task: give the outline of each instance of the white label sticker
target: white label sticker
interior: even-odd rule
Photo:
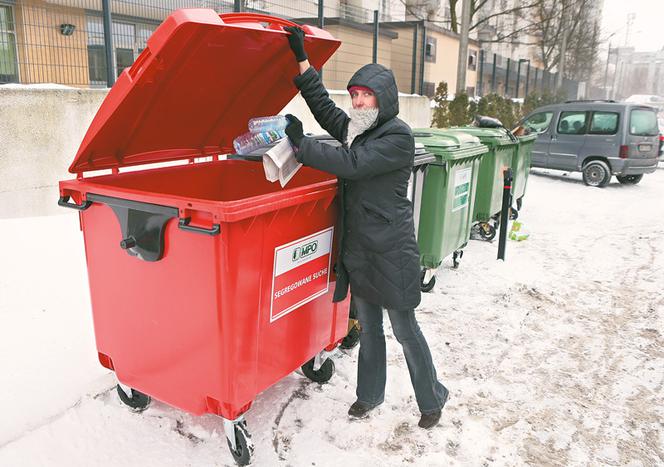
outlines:
[[[470,193],[470,186],[472,178],[472,167],[466,169],[460,170],[455,173],[454,184],[454,197],[452,209],[452,212],[457,211],[467,206],[468,204]]]
[[[275,248],[274,265],[271,298],[271,322],[276,320],[314,299],[328,292],[333,234],[333,228],[331,227],[325,230]]]

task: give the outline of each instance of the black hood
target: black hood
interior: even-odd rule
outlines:
[[[352,77],[349,82],[347,88],[354,86],[362,86],[370,88],[375,94],[379,105],[379,113],[377,121],[377,126],[381,125],[387,121],[397,116],[399,112],[398,91],[393,73],[390,69],[378,64],[368,64],[359,69]]]

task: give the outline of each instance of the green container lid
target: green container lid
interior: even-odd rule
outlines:
[[[455,160],[480,155],[486,153],[487,149],[481,142],[479,138],[466,132],[452,129],[423,128],[413,129],[413,133],[416,143],[420,143],[424,145],[428,151],[447,160]]]
[[[470,126],[466,126],[464,127],[454,127],[454,129],[465,132],[478,137],[483,144],[494,146],[499,146],[503,145],[516,144],[506,133],[505,129],[495,128],[485,128]]]
[[[533,134],[518,136],[518,138],[522,143],[525,142],[535,141],[538,137],[537,133]]]

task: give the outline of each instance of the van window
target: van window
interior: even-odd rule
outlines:
[[[524,126],[532,131],[534,131],[539,134],[545,132],[548,128],[554,112],[540,112],[531,116],[524,121]]]
[[[606,135],[613,135],[617,133],[619,118],[619,114],[611,112],[594,112],[592,116],[589,134]]]
[[[659,133],[656,114],[654,111],[642,109],[636,109],[631,111],[630,118],[630,134],[638,136],[657,136]]]
[[[558,134],[567,134],[580,135],[585,134],[586,120],[586,112],[580,111],[574,111],[570,112],[561,112],[561,113],[558,125]]]

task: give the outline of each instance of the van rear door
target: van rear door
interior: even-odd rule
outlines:
[[[630,109],[629,114],[629,125],[625,141],[626,149],[622,148],[621,153],[621,157],[635,160],[654,159],[658,157],[659,144],[658,139],[659,131],[656,112],[654,108],[643,106],[635,106]]]

